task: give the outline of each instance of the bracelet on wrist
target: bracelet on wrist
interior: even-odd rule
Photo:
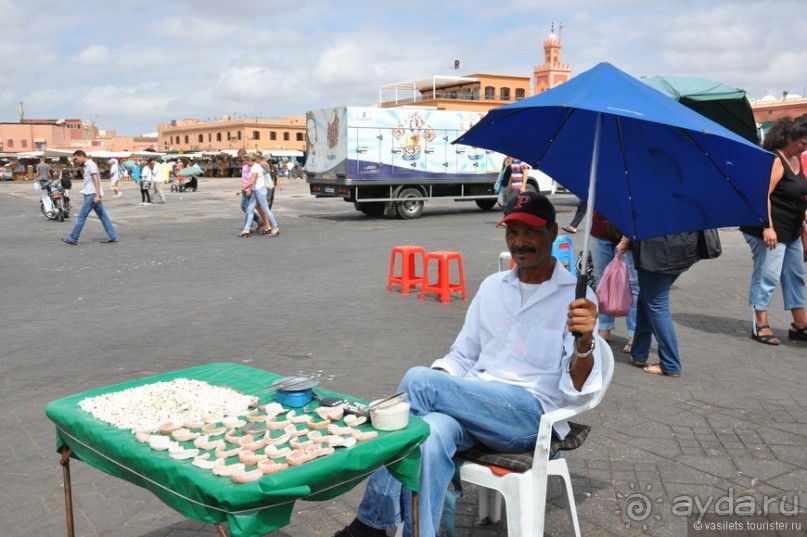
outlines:
[[[581,353],[578,349],[575,341],[573,354],[568,364],[568,368],[567,373],[571,374],[572,370],[576,367],[578,360],[591,357],[593,353],[595,346],[595,341],[593,338],[590,348],[586,351]]]
[[[581,352],[577,349],[576,342],[575,344],[573,358],[583,358],[588,357],[592,355],[595,347],[595,341],[592,337],[592,342],[590,347],[586,352]]]

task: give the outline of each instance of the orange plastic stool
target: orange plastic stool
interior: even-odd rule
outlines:
[[[441,303],[446,304],[450,302],[450,296],[452,293],[461,292],[462,300],[466,300],[466,292],[462,260],[462,255],[456,252],[444,251],[436,251],[426,253],[423,268],[424,282],[420,292],[420,300],[424,299],[426,293],[438,293]],[[457,268],[459,281],[455,283],[450,282],[450,261],[455,259]],[[429,271],[429,267],[432,260],[437,261],[437,283],[430,282]]]
[[[423,247],[410,245],[393,247],[391,253],[387,290],[391,291],[394,284],[400,285],[402,294],[408,294],[411,287],[416,287],[424,283],[424,277],[422,272],[424,264],[425,249]],[[400,256],[400,274],[396,276],[396,259]],[[422,275],[417,275],[419,269]],[[420,256],[418,261],[417,256]]]

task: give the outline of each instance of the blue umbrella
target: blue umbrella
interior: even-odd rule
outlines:
[[[535,96],[492,110],[478,123],[454,142],[491,149],[516,157],[545,172],[583,200],[588,200],[587,215],[589,224],[594,207],[632,240],[642,240],[668,234],[737,225],[761,225],[767,221],[767,190],[773,155],[607,63],[602,63],[557,87]],[[589,252],[589,236],[584,235],[583,260]]]
[[[492,110],[476,125],[454,142],[488,148],[517,157],[542,170],[584,200],[590,199],[589,187],[596,188],[593,206],[631,238],[640,240],[672,233],[736,225],[760,225],[767,220],[767,187],[773,155],[607,63],[602,63],[550,91]]]

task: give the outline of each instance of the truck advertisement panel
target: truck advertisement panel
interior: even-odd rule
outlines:
[[[489,150],[451,143],[484,116],[480,113],[472,112],[398,108],[391,109],[356,107],[338,107],[311,111],[307,115],[308,152],[306,171],[310,179],[357,181],[414,181],[435,180],[439,181],[474,180],[494,182],[501,166],[504,156]]]

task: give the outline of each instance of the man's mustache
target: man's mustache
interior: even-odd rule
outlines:
[[[528,246],[521,246],[519,247],[513,247],[511,250],[511,254],[515,255],[518,254],[532,254],[537,252],[537,251],[534,247]]]

